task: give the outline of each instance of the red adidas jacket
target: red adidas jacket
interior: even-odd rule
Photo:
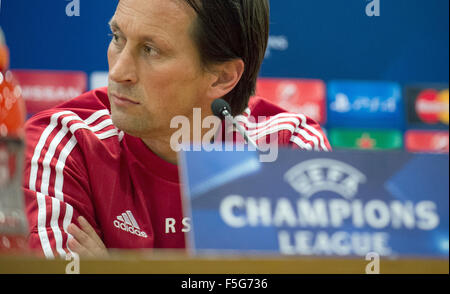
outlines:
[[[115,128],[110,117],[110,106],[105,87],[84,94],[57,107],[40,113],[30,119],[26,125],[27,144],[23,185],[28,219],[30,228],[29,244],[31,248],[43,251],[47,258],[58,256],[64,257],[69,251],[67,244],[68,238],[72,238],[67,231],[68,225],[80,216],[84,216],[95,229],[107,248],[185,248],[185,233],[190,229],[190,219],[183,218],[178,167],[159,158],[138,138],[128,135]],[[290,113],[260,98],[253,98],[244,114],[236,118],[250,133],[255,140],[266,140],[271,133],[278,133],[279,144],[301,149],[329,151],[331,147],[318,124],[303,115]],[[270,117],[265,121],[254,123],[248,120],[249,115]]]

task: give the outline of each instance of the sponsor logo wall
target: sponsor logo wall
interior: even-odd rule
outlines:
[[[324,82],[320,80],[292,79],[275,79],[263,78],[258,81],[257,86],[256,94],[270,100],[276,104],[291,112],[300,113],[310,117],[322,125],[326,122],[326,86]]]
[[[449,89],[448,85],[433,84],[429,85],[423,85],[407,85],[404,89],[404,97],[406,105],[406,121],[408,129],[405,134],[405,148],[412,152],[424,152],[449,153]]]
[[[413,87],[392,82],[370,81],[355,81],[343,80],[326,82],[319,80],[295,79],[274,79],[262,78],[258,81],[257,90],[257,95],[264,97],[292,112],[301,112],[319,122],[325,130],[334,149],[394,150],[399,149],[405,149],[411,152],[419,152],[448,153],[448,136],[449,113],[448,85],[428,85],[428,87]]]
[[[72,98],[79,96],[87,90],[87,75],[83,72],[68,71],[22,70],[13,70],[12,73],[17,80],[21,88],[21,94],[25,101],[28,115],[30,117],[35,114],[58,105]]]
[[[375,81],[335,80],[327,83],[319,79],[267,78],[259,78],[255,95],[263,97],[291,112],[302,113],[317,121],[324,129],[334,149],[390,150],[403,149],[413,152],[449,153],[449,94],[448,85],[402,85],[398,83]],[[13,74],[20,84],[26,104],[29,117],[41,111],[57,105],[81,94],[87,90],[107,86],[109,73],[100,71],[93,72],[89,77],[83,72],[58,71],[12,70]]]
[[[404,95],[407,106],[407,122],[411,127],[433,129],[448,128],[449,122],[449,92],[448,85],[425,85],[423,86],[409,86],[405,87],[405,95]]]

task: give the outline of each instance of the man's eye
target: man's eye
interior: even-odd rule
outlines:
[[[113,33],[108,35],[114,40],[112,41],[118,42],[119,41],[119,37],[118,34]]]
[[[144,46],[143,49],[146,54],[151,55],[155,54],[156,52],[156,51],[153,47],[149,46]]]

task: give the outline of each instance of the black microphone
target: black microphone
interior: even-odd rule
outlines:
[[[223,119],[227,120],[233,124],[233,125],[244,138],[247,143],[251,145],[257,150],[259,150],[257,145],[255,141],[254,141],[248,136],[247,132],[241,125],[236,122],[231,114],[231,108],[229,104],[224,100],[219,98],[220,99],[216,99],[212,104],[211,107],[213,114],[221,119]]]

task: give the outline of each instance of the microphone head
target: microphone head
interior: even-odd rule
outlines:
[[[212,103],[211,108],[214,115],[222,119],[224,118],[224,115],[223,113],[226,109],[230,115],[231,113],[231,108],[229,104],[224,100],[219,98],[220,99],[217,99]]]

